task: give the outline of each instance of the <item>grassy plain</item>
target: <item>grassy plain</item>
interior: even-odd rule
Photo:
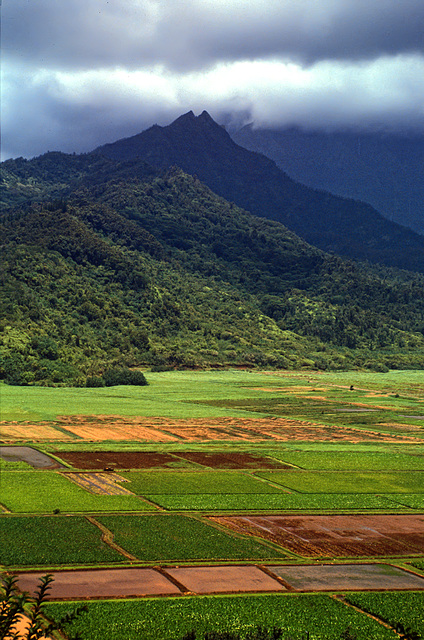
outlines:
[[[285,399],[284,416],[289,409],[291,416],[323,417],[322,411],[347,403],[360,402],[370,409],[375,405],[384,406],[383,411],[413,426],[421,421],[411,418],[404,418],[404,414],[424,416],[424,377],[422,371],[393,371],[388,373],[346,372],[337,373],[232,371],[181,372],[149,372],[145,374],[149,387],[74,388],[20,387],[1,385],[1,420],[54,420],[60,415],[82,415],[159,416],[179,418],[225,416],[250,416],[252,410],[265,416],[281,414],[281,397]],[[348,424],[364,425],[364,421],[375,422],[375,416],[366,416],[362,413],[352,413]],[[345,423],[348,418],[344,416],[334,416],[336,424]],[[326,399],[316,400],[312,396],[325,395]]]

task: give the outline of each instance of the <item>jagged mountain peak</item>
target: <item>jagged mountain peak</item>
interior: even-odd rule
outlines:
[[[283,224],[311,244],[328,251],[351,258],[376,262],[405,269],[424,272],[424,239],[414,232],[388,220],[369,205],[315,190],[295,182],[270,159],[262,154],[250,151],[234,142],[224,127],[220,125],[204,110],[198,117],[191,110],[166,127],[155,126],[136,136],[97,148],[97,152],[114,160],[123,161],[138,158],[158,169],[167,169],[172,166],[177,166],[187,173],[196,176],[217,194],[258,216],[274,220]]]

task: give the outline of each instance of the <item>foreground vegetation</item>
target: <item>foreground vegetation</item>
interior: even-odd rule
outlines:
[[[282,628],[287,636],[296,640],[304,640],[308,631],[312,640],[337,640],[348,626],[359,640],[370,638],[381,640],[394,640],[399,637],[393,630],[385,628],[376,621],[349,607],[328,595],[286,595],[202,596],[178,598],[132,600],[109,602],[88,602],[88,610],[84,617],[70,626],[72,632],[78,631],[92,640],[124,640],[153,639],[176,640],[194,629],[199,635],[219,629],[244,635],[259,625],[266,627],[278,626]],[[72,604],[64,603],[47,604],[46,611],[48,616],[55,618],[63,615],[72,610]],[[417,595],[421,603],[423,596]]]

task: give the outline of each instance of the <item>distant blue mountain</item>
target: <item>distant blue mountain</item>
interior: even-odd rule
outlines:
[[[379,133],[305,131],[298,128],[287,128],[280,130],[256,129],[249,125],[235,132],[231,137],[240,145],[253,151],[262,153],[271,158],[294,179],[310,187],[327,190],[338,195],[361,200],[370,204],[386,217],[424,235],[424,135]]]

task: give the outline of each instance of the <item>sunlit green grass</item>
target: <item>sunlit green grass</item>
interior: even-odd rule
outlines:
[[[5,472],[1,473],[0,493],[2,504],[13,513],[51,513],[58,509],[62,512],[130,511],[145,511],[155,508],[132,495],[96,495],[92,494],[55,472],[43,471],[31,471],[26,472],[16,471]]]
[[[244,406],[230,406],[237,400],[260,400],[257,410],[265,416],[272,411],[276,393],[280,394],[280,389],[304,387],[310,395],[322,395],[323,388],[330,401],[345,402],[357,401],[384,406],[387,411],[411,411],[419,415],[424,415],[424,377],[422,372],[403,371],[378,374],[367,372],[344,372],[336,373],[237,371],[205,371],[146,372],[146,378],[149,384],[145,387],[71,388],[17,387],[1,384],[1,420],[32,421],[53,420],[62,415],[86,415],[159,416],[179,418],[252,415]],[[380,391],[385,397],[367,398],[366,390]],[[367,420],[373,414],[361,414],[355,418]],[[223,402],[221,407],[202,402]],[[268,389],[279,389],[275,393]],[[351,384],[355,390],[350,391]]]

